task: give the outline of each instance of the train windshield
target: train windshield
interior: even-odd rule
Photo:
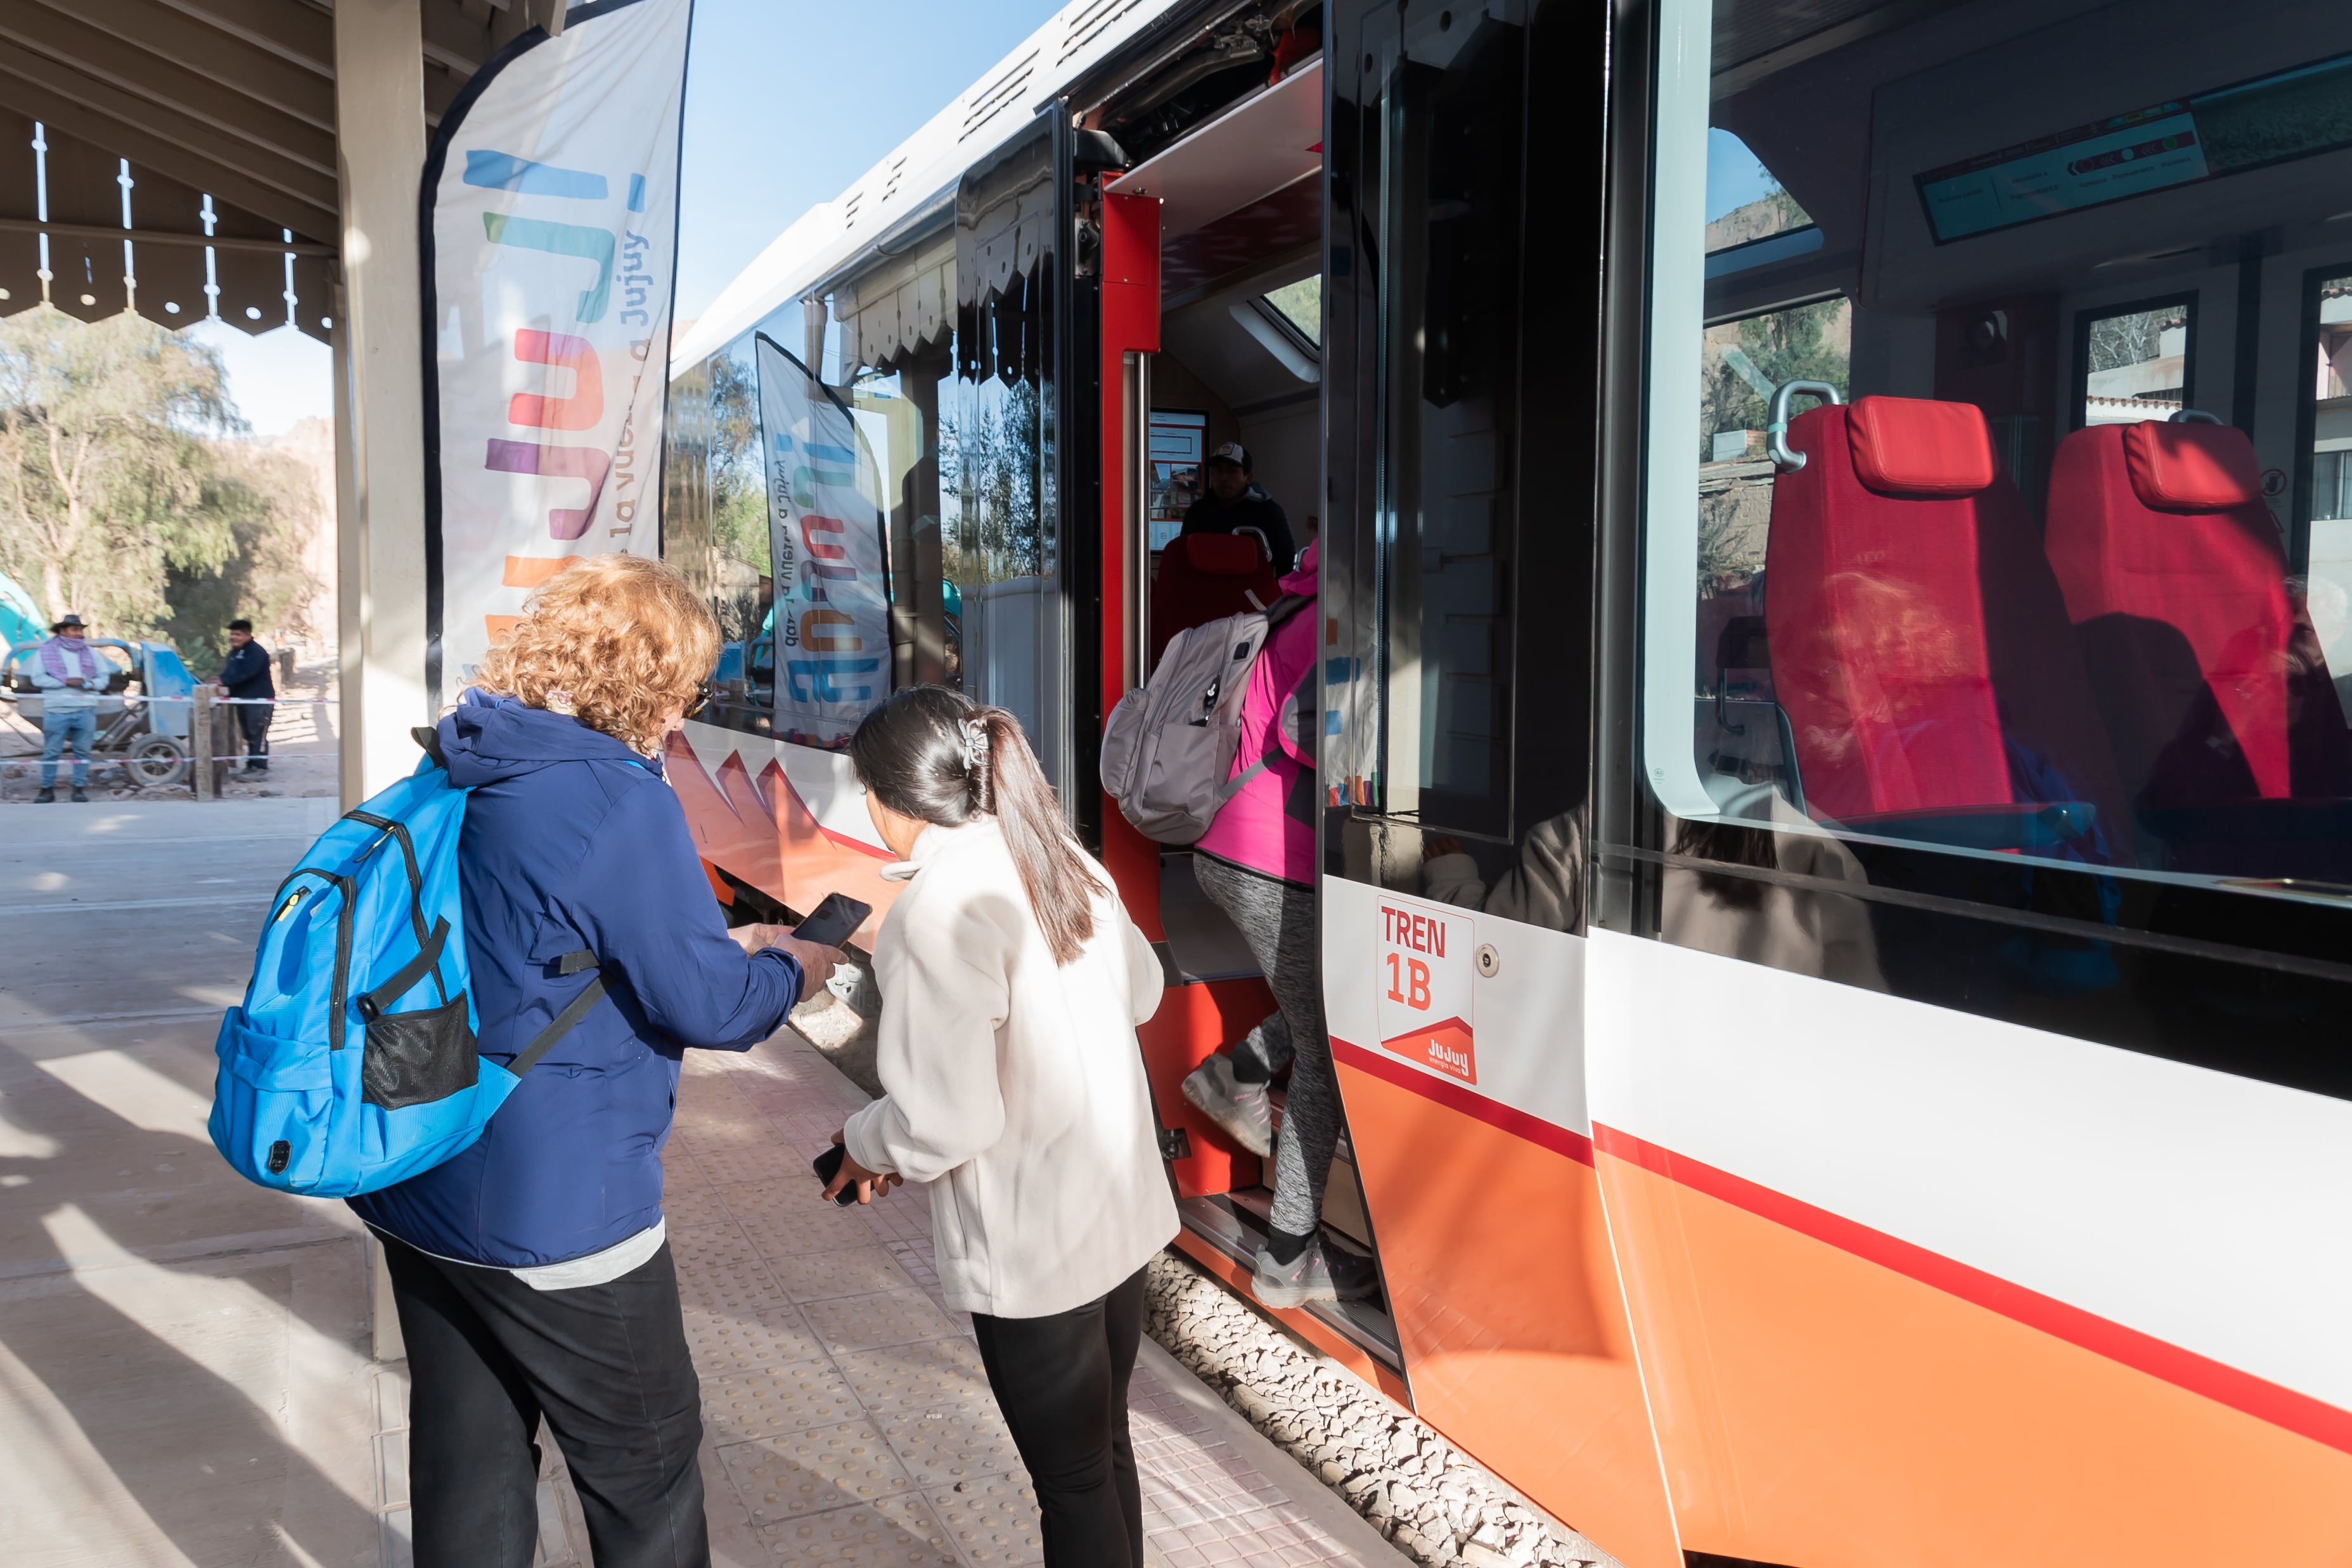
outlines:
[[[1646,467],[1644,773],[1656,797],[1687,826],[1729,823],[2322,896],[2352,883],[2352,28],[2341,6],[2018,4],[1821,9],[1737,0],[1671,0],[1662,7]]]

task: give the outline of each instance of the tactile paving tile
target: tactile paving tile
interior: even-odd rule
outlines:
[[[759,1538],[773,1560],[791,1564],[872,1564],[890,1568],[961,1568],[942,1521],[920,1496],[908,1495],[818,1512],[760,1530]]]
[[[675,1253],[681,1300],[687,1307],[734,1317],[758,1316],[789,1305],[789,1299],[749,1245],[739,1235],[731,1239],[712,1233],[702,1239],[706,1244]]]
[[[688,1137],[683,1139],[708,1179],[715,1184],[758,1182],[782,1185],[789,1182],[803,1193],[814,1184],[807,1158],[781,1143],[755,1142],[709,1142]]]
[[[1038,1505],[1027,1474],[1018,1473],[974,1479],[923,1493],[968,1560],[979,1568],[1043,1563]]]
[[[772,1523],[854,1503],[868,1503],[908,1489],[907,1473],[876,1427],[863,1420],[723,1446],[719,1452],[738,1491],[757,1522]]]
[[[887,1198],[857,1209],[857,1216],[873,1231],[875,1237],[886,1243],[904,1241],[919,1242],[927,1247],[932,1244],[931,1210],[929,1192],[918,1186],[894,1191]]]
[[[867,1411],[885,1412],[910,1406],[929,1407],[992,1397],[977,1345],[961,1335],[835,1356],[835,1363]]]
[[[813,1173],[804,1165],[789,1179],[727,1184],[719,1188],[729,1207],[766,1257],[778,1259],[792,1255],[874,1247],[875,1237],[852,1211],[824,1202]]]
[[[824,1358],[824,1347],[793,1308],[785,1304],[757,1314],[736,1315],[687,1306],[684,1321],[692,1360],[699,1374],[707,1378],[739,1376],[790,1363]]]
[[[860,1417],[865,1414],[849,1384],[830,1362],[822,1359],[797,1362],[735,1376],[707,1378],[702,1384],[704,1426],[714,1440],[723,1444],[841,1423]]]
[[[917,1291],[898,1291],[809,1302],[802,1308],[804,1318],[830,1350],[836,1352],[859,1351],[950,1336],[958,1331],[940,1308]]]
[[[778,1254],[768,1252],[772,1272],[795,1300],[803,1302],[834,1297],[918,1289],[917,1282],[908,1277],[888,1252],[877,1246],[818,1252]]]
[[[931,1488],[1019,1470],[1023,1465],[996,1403],[992,1399],[929,1406],[910,1406],[873,1417],[919,1488]]]

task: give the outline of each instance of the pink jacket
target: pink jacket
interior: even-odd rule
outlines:
[[[1319,689],[1315,679],[1318,618],[1317,601],[1318,544],[1310,542],[1297,569],[1279,581],[1284,594],[1306,595],[1308,603],[1277,626],[1253,663],[1242,713],[1242,734],[1230,780],[1265,760],[1267,768],[1228,800],[1196,847],[1201,851],[1250,870],[1306,887],[1315,886],[1316,819],[1318,803],[1314,740],[1319,729]],[[1294,695],[1293,725],[1283,721]]]

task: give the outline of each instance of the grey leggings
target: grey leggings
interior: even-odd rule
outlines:
[[[1272,1225],[1291,1235],[1315,1235],[1338,1137],[1343,1122],[1320,994],[1316,895],[1311,891],[1196,852],[1192,858],[1197,883],[1243,934],[1273,992],[1278,1009],[1234,1047],[1234,1055],[1249,1054],[1273,1072],[1287,1065],[1291,1074],[1277,1153]]]

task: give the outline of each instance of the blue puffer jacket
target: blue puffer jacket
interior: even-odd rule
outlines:
[[[654,763],[573,719],[469,690],[438,731],[453,781],[472,788],[458,852],[465,931],[483,1055],[509,1061],[575,995],[589,975],[557,976],[556,959],[583,948],[596,954],[611,994],[526,1074],[476,1144],[442,1165],[351,1203],[362,1219],[430,1254],[509,1268],[567,1260],[605,1248],[653,1225],[661,1215],[663,1165],[684,1047],[745,1050],[778,1029],[801,991],[803,974],[793,958],[772,949],[746,957],[730,939],[692,845],[681,805]]]

